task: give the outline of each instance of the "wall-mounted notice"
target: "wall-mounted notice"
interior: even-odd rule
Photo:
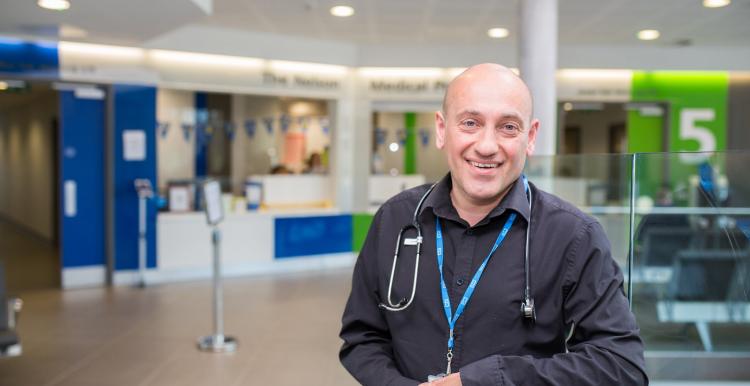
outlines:
[[[146,136],[144,130],[123,130],[123,157],[125,161],[142,161],[146,159]]]
[[[174,212],[185,212],[190,211],[191,206],[190,203],[190,190],[188,186],[173,186],[169,188],[169,211]]]

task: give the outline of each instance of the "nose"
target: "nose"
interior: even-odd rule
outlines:
[[[495,133],[494,129],[491,127],[485,127],[480,133],[476,143],[475,150],[479,156],[487,158],[492,157],[499,151],[499,145]]]

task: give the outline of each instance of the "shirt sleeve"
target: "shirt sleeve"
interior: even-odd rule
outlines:
[[[460,368],[461,379],[464,386],[493,385],[648,385],[648,379],[644,370],[643,345],[635,319],[629,308],[623,289],[623,275],[610,253],[609,243],[599,222],[593,221],[582,227],[567,253],[568,268],[565,287],[563,291],[564,305],[564,319],[566,326],[576,325],[568,345],[568,352],[557,354],[549,358],[536,358],[529,356],[515,356],[493,355]]]
[[[395,363],[393,356],[392,342],[387,323],[379,307],[380,298],[377,288],[378,279],[377,260],[379,251],[377,249],[382,212],[380,210],[375,216],[362,249],[355,265],[352,281],[352,289],[342,319],[342,328],[339,336],[345,341],[339,353],[340,360],[344,366],[362,385],[369,386],[381,385],[398,386],[415,386],[421,382],[403,377]]]

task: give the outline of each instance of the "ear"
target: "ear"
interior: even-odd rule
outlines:
[[[438,149],[442,149],[445,144],[445,134],[446,126],[445,119],[441,111],[437,111],[435,117],[435,122],[436,138],[435,142]]]
[[[528,133],[528,140],[526,152],[526,155],[529,156],[533,154],[535,147],[535,142],[540,123],[538,119],[533,119],[530,125],[530,129]]]

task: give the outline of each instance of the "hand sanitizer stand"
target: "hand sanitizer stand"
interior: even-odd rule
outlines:
[[[142,288],[146,286],[145,274],[147,267],[147,241],[146,237],[147,229],[147,223],[146,219],[147,213],[147,200],[152,199],[154,196],[153,189],[150,180],[146,179],[136,179],[134,182],[135,188],[137,192],[139,200],[138,225],[139,223],[138,235],[139,239],[138,252],[138,263],[139,279],[136,286]]]
[[[198,347],[201,351],[218,352],[234,352],[237,347],[237,341],[234,337],[224,335],[223,324],[223,298],[222,283],[220,263],[220,249],[221,235],[218,225],[223,219],[223,211],[221,197],[221,189],[218,181],[212,180],[207,180],[202,187],[204,197],[207,222],[212,229],[213,257],[213,313],[214,331],[212,335],[204,336],[198,340]]]

